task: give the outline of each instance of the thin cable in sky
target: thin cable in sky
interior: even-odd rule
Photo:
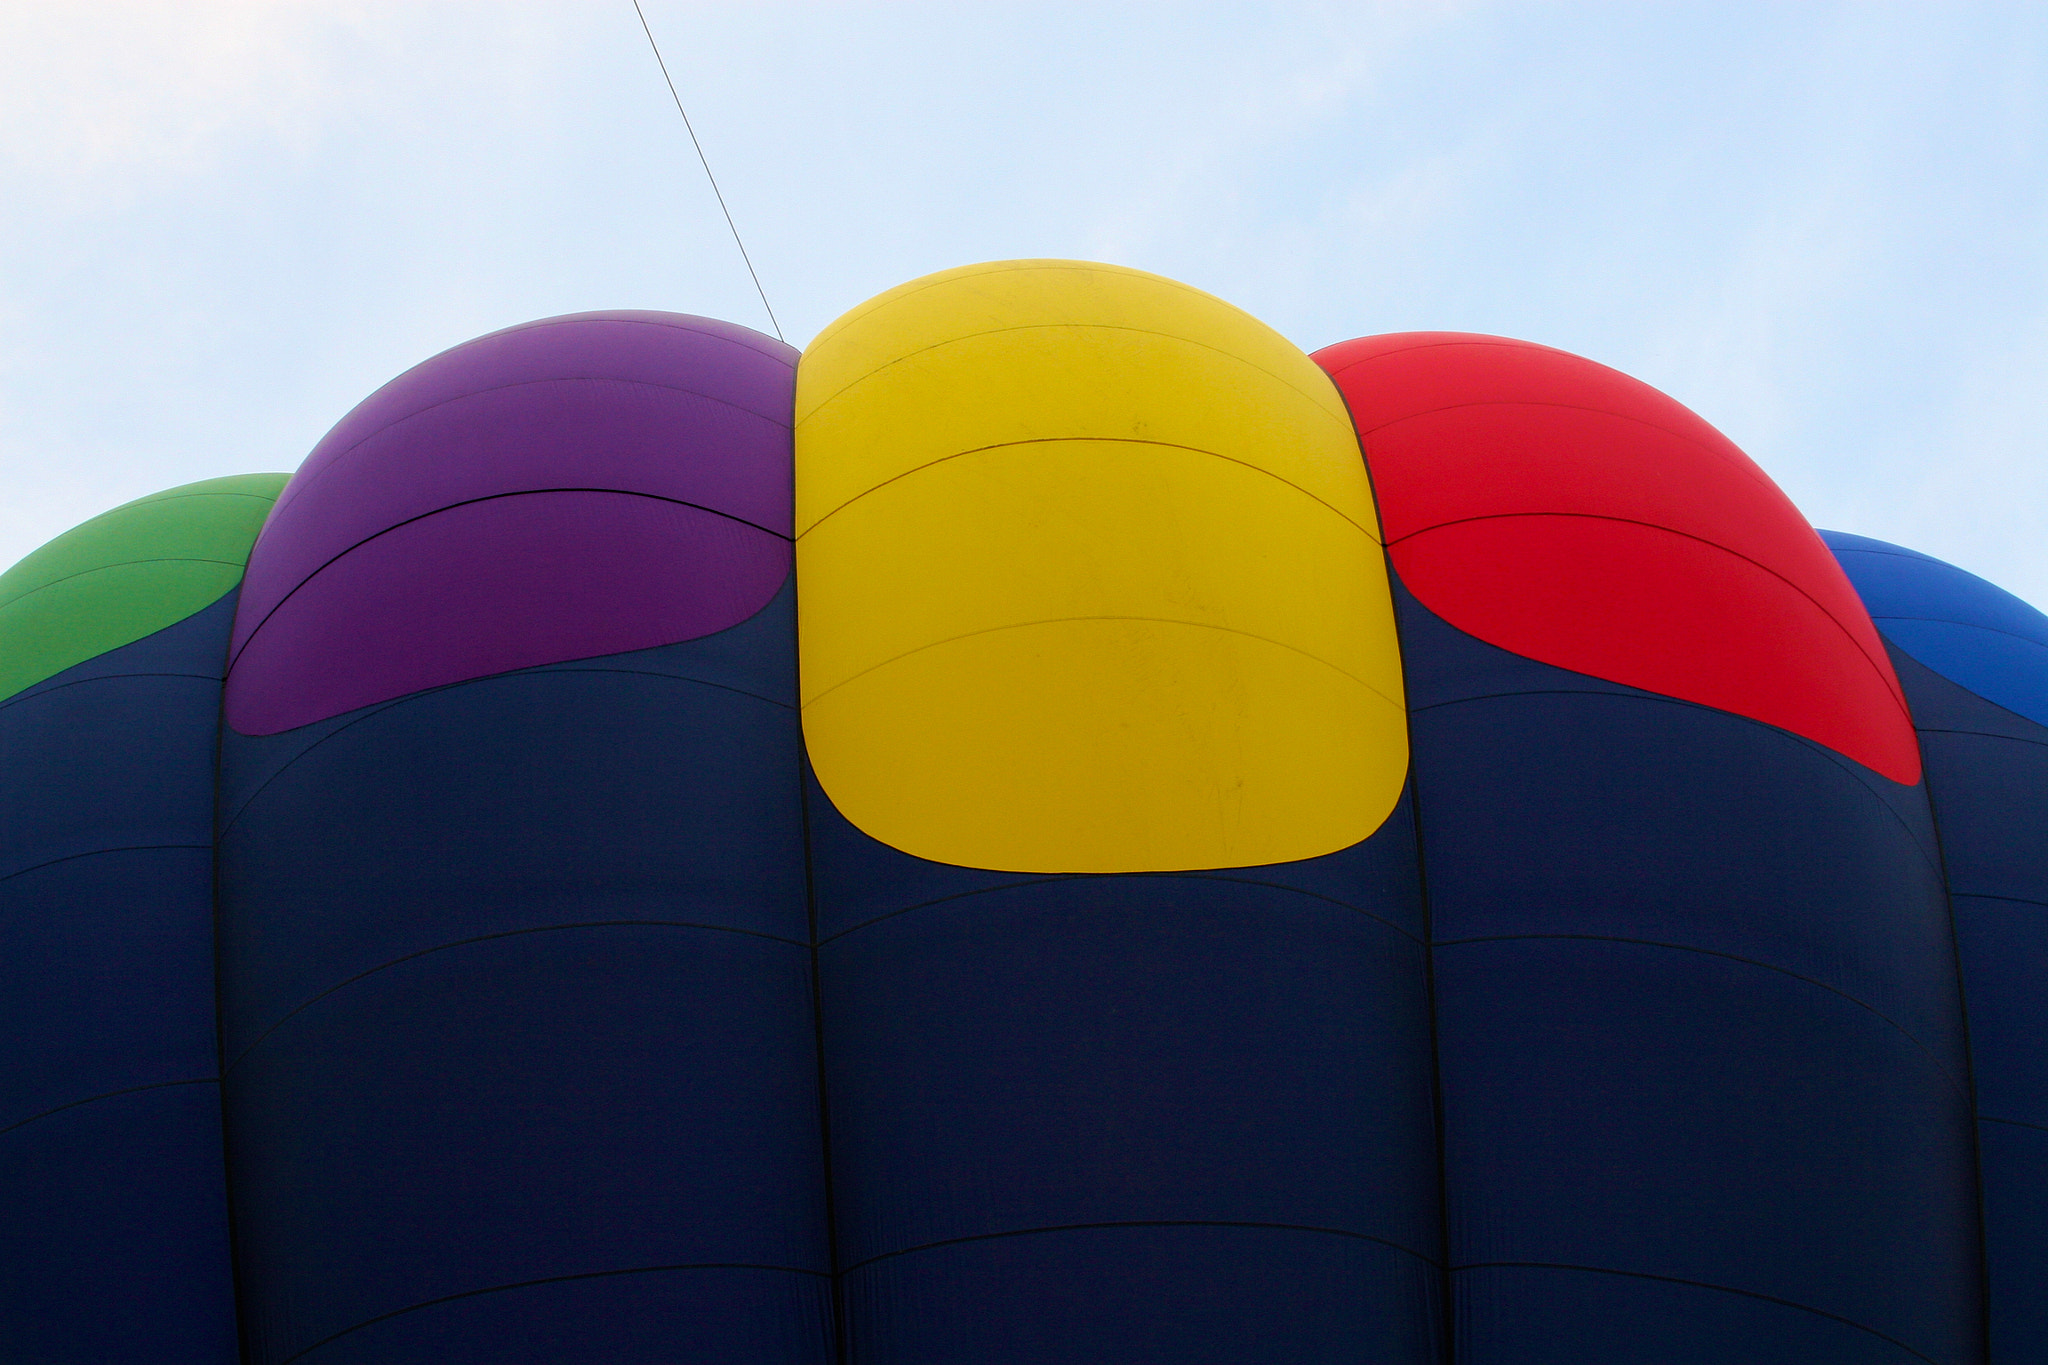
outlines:
[[[778,338],[786,342],[760,281],[710,167],[706,156],[691,124],[644,13],[638,0],[633,0],[634,7],[688,133],[751,277]]]

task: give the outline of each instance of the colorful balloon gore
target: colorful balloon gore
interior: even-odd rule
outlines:
[[[462,344],[395,379],[345,417],[294,474],[211,480],[129,504],[65,534],[0,581],[0,1345],[35,1362],[898,1365],[1371,1361],[1399,1365],[2024,1365],[2048,1348],[2048,617],[1958,569],[1878,541],[1817,532],[1746,455],[1673,399],[1589,360],[1507,338],[1431,333],[1360,338],[1308,355],[1240,310],[1178,283],[1109,265],[1013,260],[930,275],[853,309],[802,353],[734,324],[648,311],[554,317]]]

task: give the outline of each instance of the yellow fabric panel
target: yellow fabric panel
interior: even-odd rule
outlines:
[[[1302,352],[1263,324],[1209,295],[1142,272],[1061,262],[1020,262],[952,271],[901,287],[835,323],[806,351],[797,376],[796,421],[818,448],[834,451],[797,480],[796,530],[800,533],[870,488],[965,451],[1001,443],[1073,437],[1120,437],[1183,445],[1235,459],[1255,451],[1254,465],[1303,488],[1376,534],[1371,500],[1348,414],[1332,382]],[[973,400],[963,403],[962,378],[972,375]]]
[[[1392,809],[1406,775],[1406,727],[1391,604],[1363,460],[1335,387],[1303,353],[1248,315],[1196,290],[1132,270],[1068,262],[1009,262],[943,273],[884,294],[828,328],[799,364],[796,431],[799,617],[805,738],[819,779],[842,813],[871,836],[925,859],[1004,870],[1099,872],[1239,867],[1319,856],[1367,838]]]

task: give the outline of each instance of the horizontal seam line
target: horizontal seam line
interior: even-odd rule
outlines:
[[[862,490],[834,507],[796,533],[799,541],[838,514],[876,492],[942,464],[974,455],[1032,445],[1081,442],[1086,443],[1147,446],[1183,451],[1228,462],[1273,479],[1323,507],[1362,532],[1375,545],[1381,544],[1379,527],[1366,525],[1302,485],[1271,470],[1235,456],[1182,443],[1131,437],[1094,435],[1073,435],[1030,438],[995,443],[952,452],[900,472]]]
[[[1897,1021],[1875,1007],[1841,989],[1795,971],[1756,959],[1722,951],[1664,941],[1616,935],[1557,933],[1527,933],[1498,935],[1439,941],[1435,947],[1532,940],[1606,942],[1644,946],[1721,958],[1781,974],[1831,993],[1868,1012],[1927,1054],[1928,1059],[1959,1088],[1967,1089],[1960,1077],[1955,1076],[1929,1045]]]
[[[536,665],[440,684],[379,702],[364,703],[360,715],[313,741],[266,776],[219,826],[217,840],[222,839],[267,787],[324,743],[382,713],[455,688],[525,677],[565,672],[618,672],[658,678],[716,689],[755,699],[785,709],[795,710],[791,703],[720,683],[650,670],[579,668],[572,666],[579,661],[565,661],[555,664]],[[279,731],[256,735],[234,732],[243,739],[259,740],[337,718],[333,714]]]
[[[881,1253],[844,1266],[840,1273],[844,1275],[885,1260],[955,1245],[1056,1232],[1127,1228],[1211,1227],[1307,1232],[1369,1242],[1402,1252],[1433,1266],[1443,1264],[1434,1258],[1392,1240],[1350,1230],[1320,1226],[1237,1220],[1128,1220],[1051,1225],[945,1239]]]
[[[1607,408],[1537,399],[1483,399],[1438,406],[1390,419],[1371,429],[1360,433],[1361,440],[1395,425],[1440,413],[1486,407],[1538,407],[1587,412],[1662,432],[1708,455],[1719,463],[1741,473],[1774,492],[1781,492],[1762,470],[1735,446],[1737,453],[1745,463],[1739,464],[1726,453],[1715,449],[1695,436],[1641,417]]]
[[[764,527],[743,517],[708,506],[649,492],[625,489],[565,486],[514,490],[453,502],[389,525],[345,547],[324,561],[296,583],[270,607],[231,653],[228,660],[229,671],[272,618],[301,590],[342,559],[376,540],[403,528],[464,507],[513,498],[565,493],[589,493],[642,498],[701,511],[761,532],[793,546],[793,537]]]
[[[1121,331],[1162,338],[1203,349],[1270,378],[1320,408],[1324,406],[1324,399],[1286,378],[1245,357],[1193,337],[1120,323],[1092,321],[1041,321],[985,328],[943,338],[894,357],[859,375],[794,418],[798,427],[857,387],[889,369],[931,352],[985,337],[1024,331]],[[1348,419],[1348,407],[1328,374],[1315,367],[1318,375],[1331,385],[1328,397],[1334,397],[1341,414]]]
[[[115,1090],[69,1102],[27,1117],[0,1129],[0,1136],[40,1120],[75,1108],[113,1098],[165,1088],[218,1083],[219,1077],[206,1077],[153,1083]]]
[[[1927,727],[1921,727],[1918,733],[1926,734],[1951,735],[1999,739],[2042,747],[2048,747],[2048,739],[2039,739],[1990,731]],[[1991,705],[1997,704],[1986,702]]]
[[[1832,1320],[1880,1339],[1932,1365],[1940,1365],[1937,1361],[1899,1340],[1847,1317],[1776,1296],[1720,1284],[1651,1273],[1576,1264],[1533,1261],[1493,1261],[1450,1266],[1451,1273],[1480,1269],[1503,1268],[1529,1268],[1562,1270],[1627,1277],[1702,1288],[1757,1299]]]
[[[162,850],[212,850],[213,845],[209,843],[172,843],[166,844],[120,845],[69,854],[20,868],[0,876],[0,882],[66,862],[124,852]]]
[[[2048,909],[2048,901],[2032,898],[2000,895],[1992,893],[1958,891],[1951,888],[1951,895],[1974,900],[1992,900],[2033,906]]]
[[[571,660],[554,664],[533,666],[478,677],[436,687],[432,691],[442,691],[452,687],[516,676],[527,676],[548,673],[610,673],[648,677],[708,687],[757,700],[792,712],[798,709],[795,703],[732,685],[650,669],[637,669],[612,666],[596,667],[582,666],[581,661]],[[427,695],[424,691],[412,695]]]
[[[385,970],[439,952],[514,937],[543,933],[617,927],[681,928],[727,933],[756,938],[808,950],[809,942],[755,930],[699,922],[646,919],[614,919],[523,927],[451,941],[408,953],[370,967],[332,985],[294,1006],[262,1030],[223,1070],[223,1077],[241,1064],[271,1035],[298,1014],[324,999]]]
[[[1087,874],[1056,874],[1005,883],[996,886],[974,888],[901,907],[822,937],[817,941],[820,947],[873,925],[917,910],[989,893],[1078,879]]]
[[[1213,872],[1182,871],[1153,873],[1063,873],[971,889],[901,907],[839,930],[818,940],[820,947],[876,924],[916,911],[975,896],[1066,881],[1139,879],[1197,879],[1267,887],[1296,894],[1337,906],[1374,921],[1426,948],[1430,946],[1423,938],[1375,912],[1331,896],[1280,883],[1220,875]]]
[[[1865,772],[1875,772],[1820,742],[1757,718],[1705,704],[1616,683],[1610,688],[1551,688],[1492,693],[1411,707],[1411,713],[1477,702],[1510,699],[1523,696],[1604,696],[1690,709],[1726,717],[1751,725],[1806,747],[1835,764],[1873,796],[1905,834],[1936,876],[1945,876],[1937,857],[1922,846],[1921,837],[1865,776]]]
[[[1753,566],[1784,584],[1811,605],[1846,638],[1858,655],[1863,658],[1895,701],[1900,714],[1910,728],[1912,724],[1910,709],[1887,657],[1881,662],[1858,641],[1845,623],[1803,587],[1759,560],[1704,536],[1636,519],[1603,514],[1555,511],[1524,511],[1460,518],[1419,529],[1387,543],[1390,553],[1395,545],[1436,530],[1483,521],[1541,518],[1595,520],[1638,526],[1689,540],[1710,547]]]
[[[346,1335],[370,1326],[423,1309],[459,1300],[549,1284],[631,1275],[694,1270],[734,1269],[767,1271],[830,1278],[829,1272],[800,1267],[760,1263],[720,1262],[700,1262],[636,1267],[559,1275],[486,1287],[433,1298],[363,1320],[317,1341],[284,1358],[280,1365],[299,1359]]]
[[[2011,1126],[2016,1126],[2038,1131],[2048,1132],[2048,1124],[2043,1124],[2005,1118],[1979,1113],[1976,1117],[1983,1122],[1991,1122]]]
[[[523,380],[471,390],[408,412],[368,433],[339,451],[316,471],[306,484],[295,490],[288,486],[278,494],[278,506],[297,498],[311,483],[320,479],[367,443],[427,413],[443,407],[485,394],[544,384],[568,382],[607,382],[640,387],[655,388],[702,398],[756,418],[781,430],[792,430],[791,424],[763,414],[727,399],[678,386],[649,381],[590,375],[576,375]],[[526,330],[524,328],[511,328],[506,331]],[[428,364],[439,356],[420,363]],[[693,331],[692,335],[707,335]],[[776,361],[780,357],[765,357]],[[461,350],[462,345],[450,350]],[[639,324],[657,326],[664,324]],[[686,331],[691,329],[673,328]]]
[[[1162,617],[1123,615],[1093,615],[1048,618],[1004,624],[966,632],[945,639],[928,642],[859,670],[800,702],[805,709],[837,690],[867,675],[918,653],[967,639],[1006,631],[1036,628],[1040,626],[1088,621],[1121,621],[1148,622],[1221,632],[1259,641],[1300,655],[1348,678],[1399,712],[1406,711],[1402,704],[1342,666],[1288,643],[1234,627]]]
[[[930,280],[889,299],[886,305],[879,299],[871,299],[837,319],[813,339],[808,350],[815,350],[822,342],[848,329],[885,306],[890,306],[934,289],[954,283],[963,277],[955,276],[949,279]],[[981,279],[991,276],[1042,272],[1101,271],[1100,263],[1069,261],[1056,258],[1030,258],[1020,262],[965,278]],[[1210,299],[1214,297],[1180,281],[1154,275],[1148,279],[1199,299]],[[1112,270],[1106,273],[1119,276],[1122,271]]]
[[[41,583],[1,602],[0,611],[5,610],[59,584],[120,568],[164,564],[194,563],[219,565],[245,571],[246,561],[220,560],[204,556],[161,556],[149,558],[118,561],[102,564]]]
[[[106,674],[72,680],[52,687],[40,687],[41,683],[46,682],[64,672],[127,646],[117,645],[43,678],[0,700],[0,710],[74,687],[133,678],[185,678],[219,685],[222,681],[221,675],[160,671]],[[127,643],[134,644],[149,637],[145,636]]]
[[[2033,645],[2039,648],[2048,649],[2048,643],[2016,632],[1972,622],[1954,620],[1949,618],[1872,613],[1872,621],[1915,621],[1956,626],[1961,628],[1999,635]]]

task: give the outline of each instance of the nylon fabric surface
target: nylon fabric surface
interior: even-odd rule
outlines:
[[[2048,1262],[2041,1232],[2048,1209],[2048,1018],[2041,987],[2048,965],[2048,730],[2028,713],[2048,691],[2048,657],[2040,615],[2002,590],[1939,561],[1877,540],[1824,532],[1896,651],[1898,671],[1911,702],[1927,764],[1927,785],[1939,823],[1969,1019],[1981,1166],[1991,1358],[1994,1365],[2017,1365],[2048,1352],[2048,1310],[2038,1293]]]
[[[1350,425],[1326,377],[1272,330],[1210,296],[1140,272],[1073,262],[1023,261],[964,268],[910,283],[855,310],[820,336],[799,366],[796,405],[798,566],[805,739],[821,784],[853,824],[887,844],[941,863],[1030,872],[1161,871],[1288,862],[1332,852],[1366,838],[1392,810],[1406,773],[1400,674],[1371,494]]]
[[[1440,1359],[1442,1302],[1424,927],[1407,799],[1369,840],[1318,860],[1202,873],[1037,876],[949,866],[909,856],[861,833],[814,784],[808,801],[824,1065],[848,1357],[864,1365],[1055,1359],[1239,1362],[1369,1359],[1420,1365]]]
[[[1919,759],[1902,695],[1875,630],[1840,569],[1795,507],[1739,449],[1680,404],[1623,374],[1567,353],[1505,338],[1449,333],[1410,333],[1347,341],[1315,353],[1351,406],[1378,488],[1392,560],[1411,592],[1458,627],[1521,656],[1758,719],[1823,743],[1901,783],[1918,781]]]
[[[1831,1343],[1829,1360],[1981,1359],[1980,1270],[1966,1059],[1938,855],[1924,797],[1803,738],[1748,719],[1520,659],[1452,627],[1396,584],[1411,690],[1419,824],[1433,926],[1456,1358],[1477,1365],[1556,1361],[1563,1342],[1601,1342],[1603,1362],[1650,1364],[1721,1348],[1747,1360]]]
[[[736,325],[669,313],[593,313],[551,319],[479,338],[425,362],[363,402],[326,437],[287,487],[252,559],[227,693],[228,721],[244,734],[277,733],[418,690],[527,666],[636,650],[713,634],[757,613],[790,572],[789,406],[795,351]]]
[[[214,1012],[212,801],[221,680],[234,604],[232,593],[169,626],[45,678],[0,704],[0,1037],[0,1277],[0,1349],[13,1358],[65,1365],[143,1358],[179,1365],[227,1365],[236,1358],[235,1304],[230,1269]],[[203,496],[157,504],[200,523],[188,536],[217,534],[220,509]],[[144,619],[163,602],[146,583],[147,611],[129,613],[101,582],[98,623]],[[170,539],[160,518],[147,528],[156,547]]]
[[[252,1360],[661,1360],[695,1340],[703,1358],[803,1365],[830,1359],[829,1292],[797,768],[790,591],[729,632],[682,644],[519,671],[411,696],[278,736],[226,736],[221,847],[227,1110]],[[661,1342],[630,1324],[677,1311],[697,1316]]]
[[[260,474],[206,480],[139,499],[96,517],[38,549],[0,576],[0,700],[90,659],[144,638],[209,606],[239,584],[252,542],[288,476]]]
[[[1869,604],[1875,621],[1887,639],[1928,668],[1998,706],[2048,726],[2048,616],[1991,583],[1938,560],[1881,541],[1835,532],[1821,533]]]

